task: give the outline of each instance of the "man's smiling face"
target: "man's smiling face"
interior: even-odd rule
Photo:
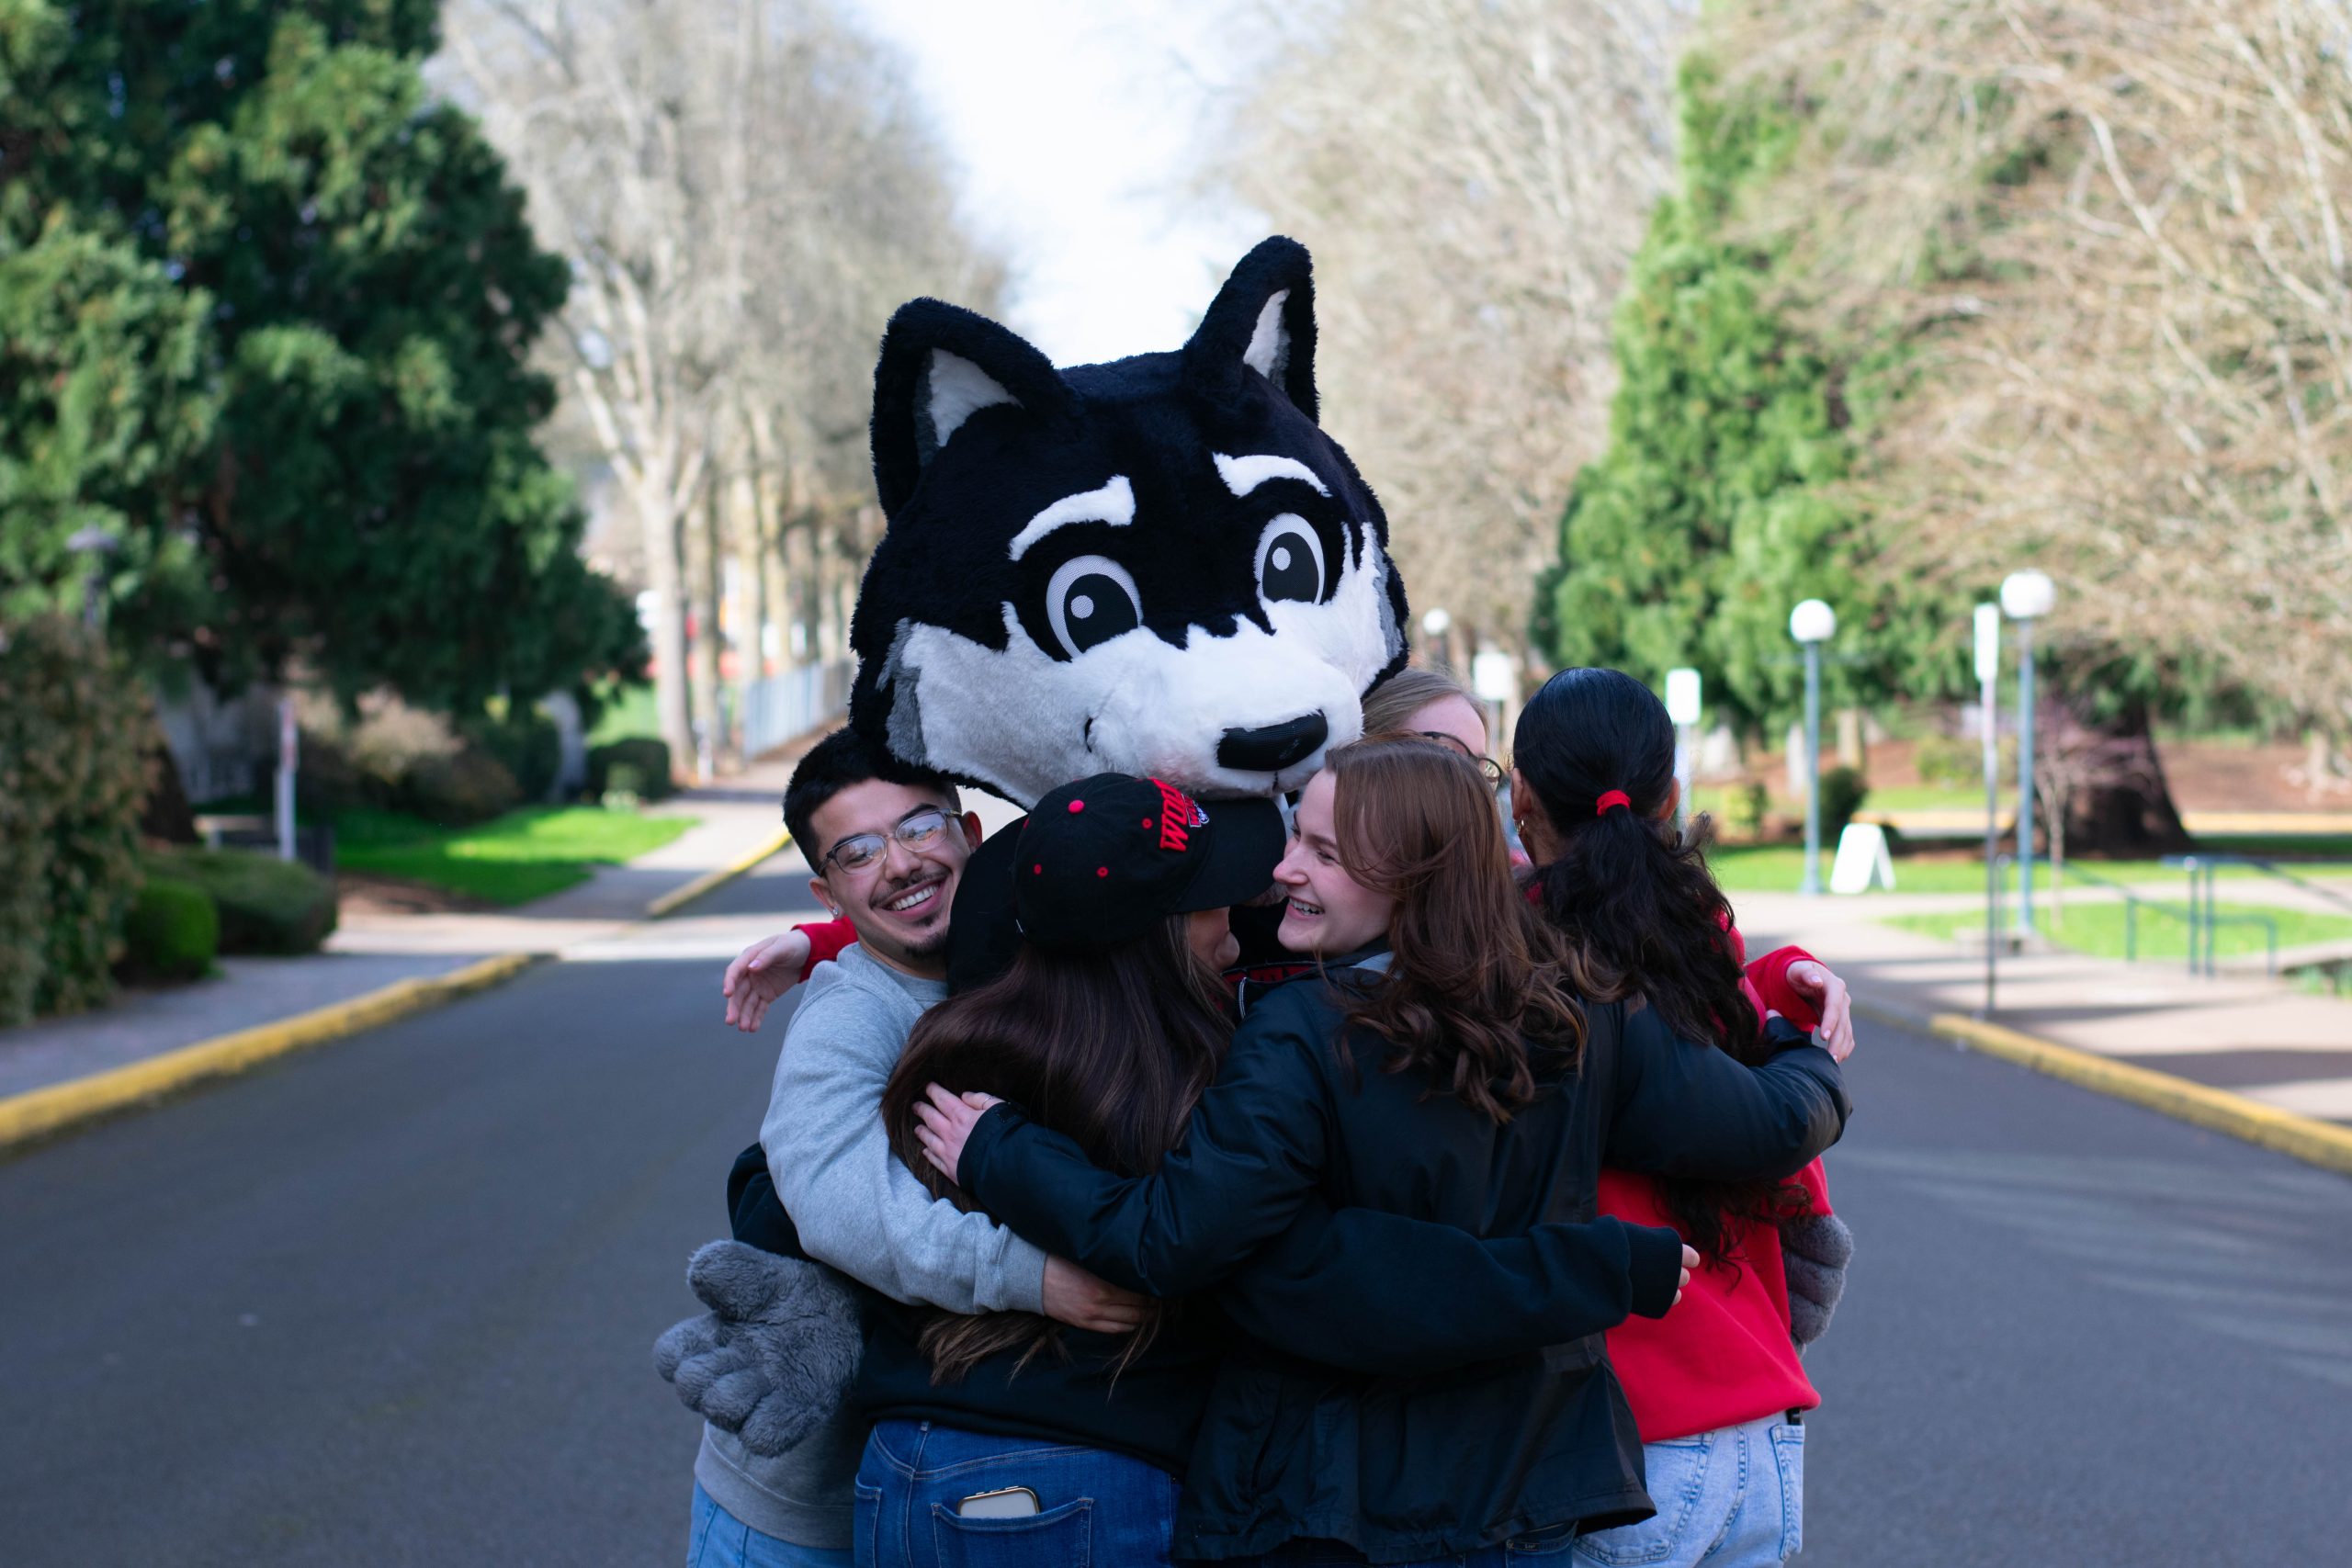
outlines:
[[[809,815],[824,872],[811,882],[812,892],[855,928],[860,943],[871,955],[910,973],[933,977],[944,976],[952,900],[974,836],[950,792],[872,779],[842,789]],[[879,837],[885,848],[878,858],[856,870],[843,867],[842,847],[863,834]],[[947,824],[923,845],[911,846],[898,836],[910,821],[934,813],[944,815]]]

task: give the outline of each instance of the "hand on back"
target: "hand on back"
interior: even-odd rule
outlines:
[[[1043,1297],[1046,1315],[1068,1325],[1091,1332],[1107,1334],[1130,1332],[1141,1325],[1149,1300],[1141,1295],[1113,1285],[1063,1258],[1048,1257],[1045,1269]]]
[[[1815,1004],[1820,1019],[1815,1036],[1834,1059],[1843,1064],[1856,1045],[1849,993],[1844,982],[1825,965],[1815,960],[1801,960],[1790,964],[1785,975],[1791,988]]]
[[[810,954],[810,940],[805,932],[794,929],[748,945],[728,966],[722,980],[722,994],[727,998],[725,1023],[750,1034],[759,1030],[771,1005],[797,984]]]

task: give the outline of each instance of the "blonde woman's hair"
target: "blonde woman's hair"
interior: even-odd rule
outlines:
[[[1441,671],[1424,666],[1408,666],[1388,678],[1363,699],[1363,732],[1366,737],[1405,732],[1412,716],[1430,704],[1453,696],[1478,706],[1475,698],[1454,677]]]

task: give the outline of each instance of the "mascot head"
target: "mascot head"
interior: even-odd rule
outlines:
[[[913,300],[893,316],[876,369],[872,455],[888,530],[865,576],[851,635],[859,661],[851,722],[897,755],[1028,806],[1061,784],[1107,771],[1156,777],[1204,795],[1262,795],[1298,787],[1330,748],[1360,735],[1362,694],[1405,660],[1405,599],[1387,556],[1385,518],[1344,451],[1317,425],[1311,262],[1296,242],[1273,237],[1242,259],[1182,349],[1058,371],[1030,344],[990,320],[933,299]]]

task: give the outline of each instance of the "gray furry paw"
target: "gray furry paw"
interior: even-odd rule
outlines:
[[[1852,1232],[1834,1214],[1817,1214],[1786,1222],[1780,1228],[1789,1300],[1792,1339],[1801,1348],[1817,1340],[1826,1330],[1843,1291],[1853,1248]]]
[[[686,1406],[712,1425],[735,1433],[754,1454],[772,1456],[790,1450],[841,1406],[858,1364],[862,1343],[859,1303],[853,1289],[830,1269],[809,1260],[780,1257],[730,1239],[699,1247],[688,1264],[687,1283],[711,1312],[682,1321],[660,1337],[654,1347],[655,1366]]]

